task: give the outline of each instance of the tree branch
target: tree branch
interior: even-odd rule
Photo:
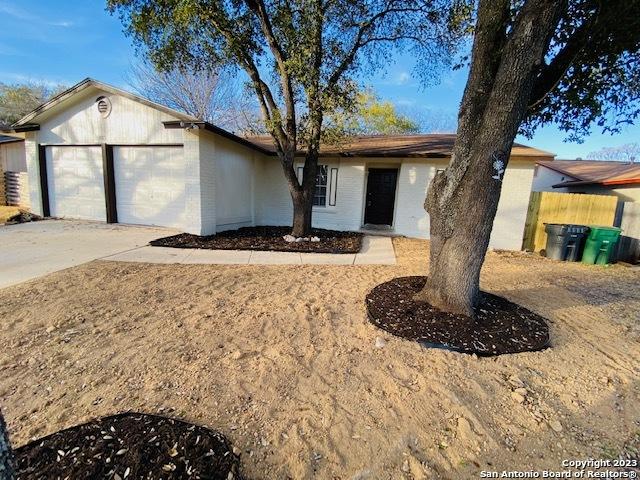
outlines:
[[[593,38],[593,28],[596,22],[601,9],[597,5],[594,15],[580,26],[569,39],[564,46],[552,60],[550,63],[543,66],[537,78],[528,103],[528,110],[531,112],[555,89],[575,60],[587,47],[591,38]]]
[[[371,41],[363,40],[366,34],[370,32],[375,26],[377,22],[386,16],[393,13],[399,13],[420,12],[421,8],[411,7],[400,8],[389,6],[394,2],[390,2],[386,8],[380,11],[365,22],[361,23],[355,36],[354,42],[348,52],[329,77],[327,84],[328,89],[335,86],[349,66],[353,64],[358,51]]]
[[[260,22],[261,28],[268,42],[271,51],[276,61],[280,75],[281,83],[286,111],[286,129],[291,143],[296,149],[297,145],[297,132],[296,123],[295,102],[291,79],[287,67],[287,58],[276,37],[263,0],[246,0],[247,5],[257,16]]]

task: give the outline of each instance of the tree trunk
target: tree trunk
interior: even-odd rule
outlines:
[[[295,167],[295,155],[291,152],[283,155],[282,162],[290,193],[292,200],[293,209],[292,232],[293,237],[307,237],[311,235],[312,223],[313,198],[315,192],[317,171],[318,153],[317,149],[313,148],[308,150],[306,154],[303,170],[302,183],[299,181]]]
[[[13,467],[13,457],[8,435],[8,433],[4,419],[0,411],[0,480],[13,480],[15,477]]]
[[[480,0],[479,5],[470,72],[460,109],[457,135],[449,167],[432,180],[425,203],[425,210],[429,213],[431,238],[429,278],[423,290],[416,295],[416,300],[426,301],[440,310],[472,317],[479,298],[479,277],[488,246],[502,186],[502,179],[516,134],[525,115],[535,75],[545,55],[563,3],[552,0],[527,0],[520,8],[514,22],[510,24],[510,0]]]
[[[482,145],[471,139],[467,144],[471,146],[467,160],[470,165],[465,175],[456,185],[455,192],[450,194],[447,189],[448,185],[446,173],[440,173],[431,183],[425,203],[425,207],[430,214],[430,222],[431,240],[430,245],[430,273],[428,281],[423,290],[418,294],[417,299],[426,301],[443,311],[471,316],[479,298],[479,282],[480,272],[489,242],[493,220],[495,216],[500,194],[501,180],[497,179],[498,172],[492,168],[495,161],[506,162],[507,155],[501,152],[509,152],[513,141],[509,136],[504,134],[495,140],[495,146]],[[446,197],[450,199],[443,205],[439,205],[439,200]],[[452,163],[456,160],[454,152]]]
[[[292,235],[296,237],[306,237],[311,234],[312,224],[312,211],[313,195],[309,196],[304,194],[304,192],[300,189],[296,189],[291,192],[292,198],[293,210]]]

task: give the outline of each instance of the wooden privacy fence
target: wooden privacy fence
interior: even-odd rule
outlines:
[[[616,207],[618,200],[617,196],[577,194],[550,192],[532,192],[530,199],[525,226],[523,245],[524,250],[537,252],[545,248],[547,237],[544,223],[555,223],[589,225],[614,226],[616,214]]]

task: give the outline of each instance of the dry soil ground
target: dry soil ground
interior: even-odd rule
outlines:
[[[21,209],[17,207],[0,205],[0,225],[7,222],[9,218],[19,213]]]
[[[294,479],[477,478],[481,470],[561,469],[561,459],[615,456],[623,443],[640,431],[640,271],[618,266],[606,268],[560,263],[525,254],[489,253],[482,277],[483,288],[526,306],[551,320],[552,350],[485,359],[437,350],[427,350],[414,343],[388,336],[367,323],[363,300],[370,287],[398,275],[423,274],[426,270],[428,242],[397,238],[394,242],[399,262],[397,266],[242,266],[160,265],[94,262],[0,291],[0,402],[16,445],[92,418],[128,410],[168,414],[223,431],[241,451],[244,474],[251,479]]]

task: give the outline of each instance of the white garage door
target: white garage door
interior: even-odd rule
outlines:
[[[154,147],[114,147],[114,171],[118,222],[123,223],[181,228],[185,225],[186,210],[185,205],[185,167],[182,147]]]
[[[106,221],[106,212],[103,173],[102,154],[100,147],[46,147],[46,155],[47,173],[49,196],[50,214],[55,217],[62,217]]]

